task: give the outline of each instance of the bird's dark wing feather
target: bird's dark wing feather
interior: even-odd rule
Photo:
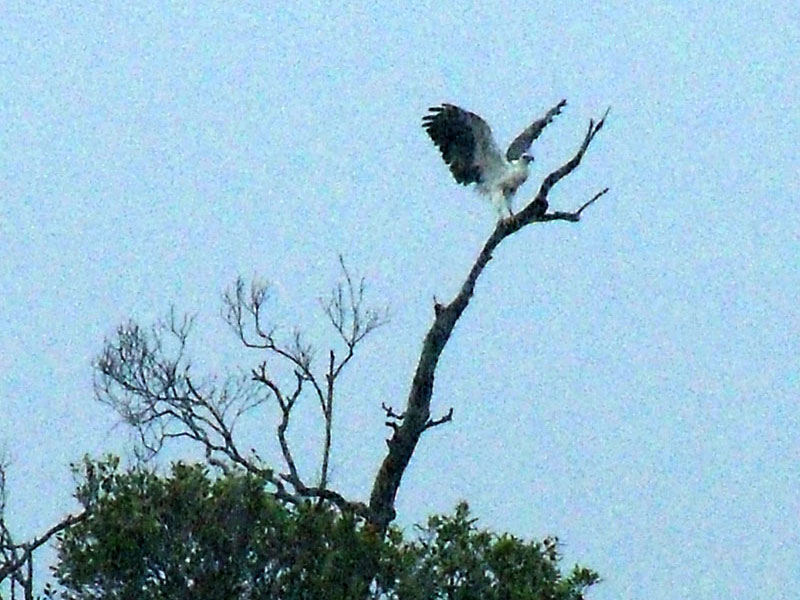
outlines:
[[[566,101],[562,100],[558,105],[550,110],[544,117],[534,122],[512,141],[506,152],[506,158],[510,161],[519,159],[530,147],[533,141],[538,138],[544,128],[552,121],[554,116],[560,113],[562,108],[566,105]]]
[[[423,117],[422,125],[434,143],[440,150],[443,158],[457,182],[466,185],[472,183],[481,183],[498,164],[503,162],[502,155],[494,141],[490,127],[480,116],[450,104],[445,103],[440,106],[431,107],[428,114]]]

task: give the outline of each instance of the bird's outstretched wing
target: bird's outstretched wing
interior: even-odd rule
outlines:
[[[440,150],[444,160],[449,166],[456,181],[461,184],[480,183],[492,178],[492,174],[503,168],[504,162],[502,154],[494,140],[489,125],[479,116],[454,105],[445,103],[439,106],[431,107],[422,120],[422,125],[434,143]]]
[[[563,100],[553,108],[542,118],[534,122],[512,141],[506,152],[506,156],[507,160],[511,161],[519,159],[530,147],[533,141],[540,135],[542,131],[553,119],[555,115],[560,114],[561,110],[566,104],[566,100]]]

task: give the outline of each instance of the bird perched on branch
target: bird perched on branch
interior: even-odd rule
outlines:
[[[529,171],[529,165],[534,159],[527,151],[546,124],[541,119],[533,123],[514,139],[503,154],[494,139],[490,127],[480,116],[451,104],[444,103],[439,106],[431,107],[422,120],[422,126],[439,149],[456,182],[465,185],[476,183],[478,192],[488,195],[500,218],[504,217],[504,211],[513,216],[512,199],[519,187],[526,181]]]

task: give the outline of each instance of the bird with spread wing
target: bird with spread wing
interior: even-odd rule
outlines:
[[[439,149],[456,182],[465,185],[475,183],[478,191],[489,197],[501,219],[506,211],[513,217],[512,200],[515,193],[528,177],[530,163],[535,159],[527,152],[533,142],[552,118],[552,114],[531,124],[511,142],[504,155],[495,141],[489,126],[480,116],[452,104],[444,103],[438,106],[431,107],[422,120],[422,126]],[[557,114],[566,102],[561,102],[552,113]]]

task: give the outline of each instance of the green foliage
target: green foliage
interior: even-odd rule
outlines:
[[[61,534],[59,541],[59,562],[53,571],[62,587],[59,597],[73,599],[142,599],[193,598],[202,600],[244,598],[293,600],[322,598],[347,600],[362,598],[409,600],[535,599],[575,600],[599,578],[593,572],[577,567],[565,578],[559,573],[556,541],[526,542],[507,534],[497,535],[477,529],[466,504],[460,504],[453,516],[433,516],[413,540],[406,541],[399,529],[391,529],[383,539],[358,518],[316,504],[288,505],[275,501],[258,478],[241,472],[213,478],[205,466],[175,463],[166,477],[141,469],[120,470],[116,458],[96,462],[87,461],[81,466],[77,498],[91,510],[91,517]]]
[[[419,540],[405,543],[405,552],[410,560],[403,578],[397,583],[397,597],[403,600],[441,598],[452,600],[524,600],[528,599],[575,600],[581,599],[583,590],[599,580],[597,574],[587,569],[576,566],[568,577],[562,577],[558,567],[557,539],[548,537],[542,542],[526,542],[508,534],[498,535],[475,527],[476,519],[470,518],[468,505],[462,502],[457,506],[454,516],[431,516],[426,527],[419,528]]]

